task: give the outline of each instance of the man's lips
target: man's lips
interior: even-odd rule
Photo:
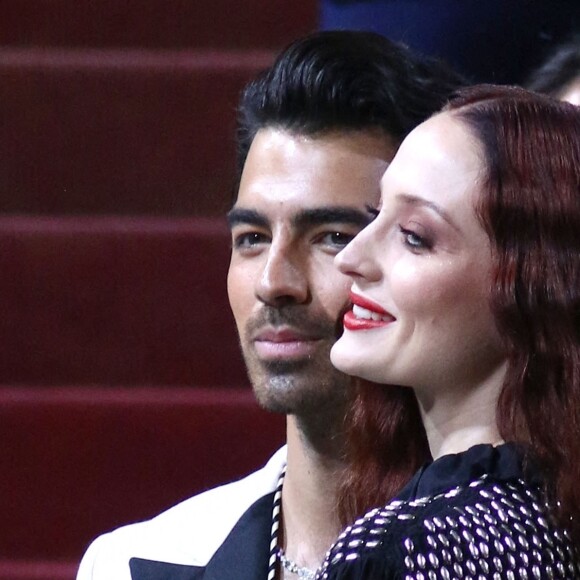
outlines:
[[[267,328],[259,331],[255,334],[254,340],[259,341],[282,342],[289,342],[305,340],[314,340],[315,338],[306,333],[296,330],[288,328],[283,328],[279,329],[273,328]]]
[[[311,355],[317,347],[317,343],[322,339],[320,337],[293,329],[282,329],[269,328],[260,330],[256,333],[253,339],[253,343],[258,356],[262,359],[271,359],[269,360],[282,359],[286,360],[302,358]]]
[[[380,306],[372,301],[356,294],[351,291],[350,298],[353,305],[353,309],[345,313],[343,321],[344,327],[349,330],[364,330],[383,327],[393,322],[395,318]]]

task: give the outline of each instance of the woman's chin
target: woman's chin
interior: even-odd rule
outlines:
[[[352,347],[354,346],[348,343],[348,339],[343,335],[333,346],[330,353],[330,358],[334,367],[346,374],[363,378],[368,378],[365,371],[369,371],[365,367],[365,361],[360,355],[360,350]]]

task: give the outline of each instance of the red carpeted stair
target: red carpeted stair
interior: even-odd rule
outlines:
[[[42,49],[24,49],[0,48],[0,114],[2,118],[2,133],[0,137],[0,211],[4,213],[30,213],[47,215],[80,214],[221,215],[230,203],[235,180],[235,111],[239,93],[246,81],[271,62],[271,51],[189,51]]]
[[[272,422],[271,415],[257,408],[249,389],[195,386],[189,389],[162,387],[105,388],[82,385],[56,388],[32,387],[25,389],[5,385],[0,391],[0,462],[3,467],[0,489],[2,512],[0,578],[4,578],[2,565],[7,566],[6,555],[21,566],[26,562],[76,562],[93,534],[133,521],[148,518],[199,491],[233,479],[259,466],[272,449],[272,439],[277,443],[283,438],[284,422]]]
[[[107,385],[238,386],[246,383],[234,322],[228,304],[226,286],[230,239],[224,219],[201,218],[71,217],[0,217],[0,342],[0,384],[21,385]]]
[[[316,28],[318,13],[317,2],[302,0],[290,2],[284,0],[156,0],[16,0],[0,0],[0,44],[5,46],[78,47],[140,47],[157,49],[210,48],[245,50],[258,47],[277,50],[301,35]]]
[[[202,0],[0,0],[0,470],[0,580],[73,580],[82,553],[92,538],[114,527],[148,517],[203,489],[240,477],[261,465],[284,440],[284,419],[258,409],[247,382],[225,289],[230,243],[223,215],[231,203],[235,182],[235,108],[241,88],[289,41],[317,27],[317,2]]]

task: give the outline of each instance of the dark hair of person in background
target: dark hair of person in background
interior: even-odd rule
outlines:
[[[508,368],[497,407],[499,433],[506,442],[515,442],[521,446],[527,461],[533,462],[543,476],[546,495],[555,507],[558,523],[570,532],[574,545],[580,545],[580,466],[577,456],[580,443],[580,234],[580,109],[573,105],[513,87],[480,86],[462,90],[447,108],[466,124],[482,147],[486,174],[477,213],[490,239],[494,266],[490,292],[490,302],[497,326],[504,340],[508,357]],[[348,431],[356,447],[367,444],[370,436],[390,447],[391,431],[388,419],[371,434],[363,432],[367,415],[376,416],[376,396],[369,398],[359,395]],[[350,498],[353,481],[359,487],[368,477],[364,461],[354,462],[344,483],[343,495]]]
[[[406,48],[375,33],[346,31],[317,32],[291,44],[272,66],[246,87],[240,101],[238,120],[238,163],[240,175],[253,138],[260,129],[277,128],[298,135],[314,137],[335,131],[379,130],[398,145],[411,130],[443,106],[457,88],[465,84],[465,80],[442,62],[415,56]],[[352,485],[341,501],[340,514],[344,523],[350,522],[355,516],[395,495],[424,461],[429,458],[429,450],[415,399],[409,389],[376,389],[362,385],[361,389],[369,389],[375,398],[374,415],[367,419],[363,448],[352,449],[353,458],[363,459],[367,472],[364,486]],[[389,425],[389,436],[378,448],[372,433]],[[353,398],[357,389],[353,387]]]
[[[569,40],[556,48],[542,65],[531,73],[525,84],[528,89],[550,95],[557,98],[561,98],[571,84],[580,79],[580,33],[574,36]]]

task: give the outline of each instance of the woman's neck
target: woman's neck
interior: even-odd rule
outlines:
[[[505,373],[505,365],[501,364],[484,382],[473,385],[462,385],[461,387],[440,389],[435,392],[431,389],[427,392],[416,392],[431,452],[434,459],[449,454],[462,452],[475,445],[484,443],[495,445],[501,443],[502,439],[497,427],[497,403]]]

